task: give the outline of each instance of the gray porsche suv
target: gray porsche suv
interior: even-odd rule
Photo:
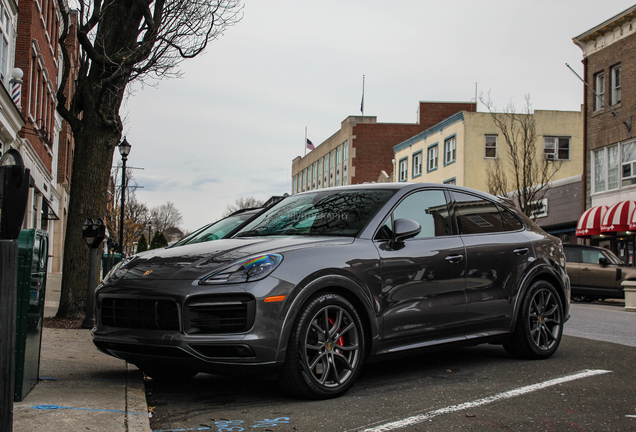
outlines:
[[[570,289],[561,243],[501,199],[474,190],[448,185],[390,183],[358,185],[316,190],[290,196],[268,209],[230,238],[141,253],[114,267],[96,291],[96,326],[92,332],[94,343],[101,351],[132,363],[154,378],[190,377],[199,372],[275,372],[284,388],[301,397],[318,399],[339,396],[352,386],[366,359],[396,353],[450,346],[499,343],[515,358],[546,359],[557,350],[569,312]]]

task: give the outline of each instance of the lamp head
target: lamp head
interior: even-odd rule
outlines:
[[[119,145],[118,147],[120,153],[122,157],[127,157],[129,154],[131,149],[131,145],[127,141],[125,136],[123,140]]]

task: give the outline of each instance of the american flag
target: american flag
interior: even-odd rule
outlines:
[[[306,145],[307,149],[312,150],[316,149],[315,148],[315,147],[312,142],[308,139],[306,139]]]

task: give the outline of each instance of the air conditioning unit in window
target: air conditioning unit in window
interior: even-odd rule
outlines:
[[[556,158],[555,159],[555,154],[553,153],[546,153],[545,156],[546,159],[549,160],[555,160]]]

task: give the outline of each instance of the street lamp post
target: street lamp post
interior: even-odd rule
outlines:
[[[148,245],[150,245],[151,239],[152,226],[152,222],[150,219],[148,222],[149,237],[148,235]]]
[[[126,180],[126,161],[131,149],[131,145],[127,141],[125,136],[123,140],[118,147],[120,153],[122,157],[122,171],[121,194],[121,201],[120,224],[120,229],[119,242],[120,254],[123,254],[124,240],[124,210],[125,202]]]

